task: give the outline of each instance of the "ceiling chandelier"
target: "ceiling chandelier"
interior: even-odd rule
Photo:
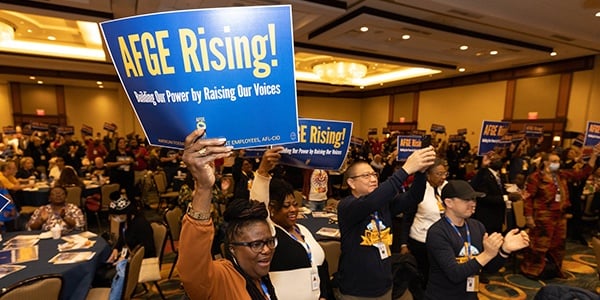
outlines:
[[[337,61],[332,62],[326,62],[317,64],[313,66],[313,71],[318,77],[327,82],[334,84],[352,84],[356,80],[362,79],[366,75],[367,71],[367,65],[360,63]]]

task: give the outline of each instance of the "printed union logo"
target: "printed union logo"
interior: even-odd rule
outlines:
[[[290,138],[293,140],[296,140],[296,133],[295,132],[291,132],[290,134]]]
[[[197,117],[196,120],[196,128],[199,129],[206,129],[206,125],[204,117]]]

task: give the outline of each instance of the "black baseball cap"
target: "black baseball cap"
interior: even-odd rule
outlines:
[[[484,197],[486,193],[477,192],[473,189],[469,183],[463,180],[449,180],[447,184],[443,188],[441,194],[442,199],[451,198],[459,198],[463,200],[474,200],[478,197]]]

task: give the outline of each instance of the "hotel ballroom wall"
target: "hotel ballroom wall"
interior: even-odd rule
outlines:
[[[382,130],[390,120],[397,122],[403,116],[406,122],[418,121],[418,129],[428,129],[432,123],[445,125],[450,135],[460,128],[468,128],[468,140],[472,145],[477,143],[482,120],[502,120],[505,115],[505,102],[507,98],[508,82],[504,80],[477,84],[421,91],[418,95],[410,93],[359,99],[353,98],[308,97],[302,96],[298,98],[298,113],[300,117],[351,121],[354,123],[353,134],[365,138],[369,128],[377,128],[379,137],[383,137]],[[120,135],[134,132],[139,134],[143,133],[124,92],[120,89],[102,89],[65,86],[64,92],[67,123],[74,126],[78,132],[82,124],[90,125],[97,131],[102,131],[103,122],[112,122],[118,125]],[[573,72],[568,96],[569,102],[566,113],[567,121],[565,130],[583,132],[587,120],[600,121],[600,63],[596,63],[594,69],[590,70]],[[525,119],[528,111],[537,111],[540,119],[555,118],[561,73],[537,77],[520,78],[515,80],[514,105],[511,114],[514,119]],[[57,112],[53,86],[21,84],[22,107],[23,113],[34,114],[36,109],[43,108],[48,115]],[[8,83],[0,83],[0,126],[13,125],[12,108],[10,97],[10,87]],[[415,121],[413,111],[414,105],[418,105]]]

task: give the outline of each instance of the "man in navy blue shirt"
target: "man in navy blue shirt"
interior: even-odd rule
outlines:
[[[352,194],[341,200],[338,206],[338,217],[341,236],[341,253],[338,274],[338,282],[343,299],[392,299],[392,272],[390,246],[392,242],[391,224],[394,216],[422,199],[425,188],[425,175],[421,173],[434,162],[436,155],[432,146],[416,151],[408,158],[404,165],[379,186],[378,181],[378,174],[366,161],[360,161],[353,164],[346,171],[347,182]],[[407,193],[402,193],[404,180],[413,173],[417,173],[413,184]]]
[[[526,232],[513,229],[504,236],[496,232],[488,234],[483,224],[475,219],[469,219],[475,210],[477,197],[484,197],[483,193],[474,191],[470,184],[462,180],[450,180],[443,188],[441,194],[445,208],[445,215],[430,227],[427,234],[426,245],[430,263],[429,280],[426,291],[426,299],[437,300],[441,299],[450,300],[476,300],[479,289],[479,274],[483,267],[486,271],[494,272],[502,267],[511,252],[527,247],[529,243],[529,238]]]

